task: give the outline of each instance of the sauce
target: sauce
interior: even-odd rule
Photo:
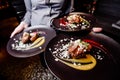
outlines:
[[[75,68],[73,69],[84,70],[90,70],[94,68],[97,62],[96,61],[96,60],[92,55],[88,54],[87,53],[86,58],[74,59],[67,59],[65,60],[64,58],[64,60],[56,57],[59,61],[65,64],[70,67]]]

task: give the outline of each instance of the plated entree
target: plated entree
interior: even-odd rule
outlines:
[[[72,58],[77,58],[86,57],[86,53],[89,52],[92,47],[89,43],[82,41],[79,39],[74,41],[73,41],[69,43],[68,48],[67,52],[68,50],[68,55],[69,53]]]
[[[63,39],[59,41],[58,42],[55,46],[54,44],[54,50],[53,48],[49,48],[49,50],[53,55],[55,57],[55,61],[59,61],[69,66],[79,70],[89,70],[94,68],[97,62],[94,56],[89,53],[91,53],[92,45],[89,43],[80,39],[76,39],[75,41],[72,37],[71,39],[66,38],[64,39]]]
[[[65,18],[60,18],[60,26],[67,28],[71,30],[78,29],[78,30],[82,30],[90,28],[90,23],[84,18],[79,14],[70,14],[70,15],[63,17]]]
[[[45,36],[43,36],[47,34],[46,33],[42,31],[30,31],[28,32],[23,32],[22,35],[17,38],[15,38],[13,39],[14,43],[10,46],[12,46],[12,49],[17,50],[27,50],[32,49],[38,47],[41,49],[43,48],[41,46],[44,44],[45,40]]]

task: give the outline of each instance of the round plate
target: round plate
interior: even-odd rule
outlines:
[[[91,32],[89,35],[83,36],[77,36],[61,35],[57,36],[49,42],[49,43],[46,48],[44,56],[45,60],[49,70],[56,76],[62,80],[72,80],[70,79],[79,80],[113,80],[119,77],[118,74],[119,74],[118,61],[117,61],[120,55],[119,56],[120,50],[120,45],[115,41],[109,37],[106,36],[100,33],[95,33]],[[79,70],[71,67],[67,65],[56,59],[53,55],[53,52],[56,48],[56,50],[62,46],[62,45],[67,43],[71,39],[79,39],[84,40],[91,44],[91,45],[95,47],[90,54],[95,58],[97,62],[95,67],[93,69],[89,70]]]
[[[89,30],[93,27],[96,22],[96,18],[93,16],[89,14],[80,12],[73,12],[69,14],[68,15],[61,18],[54,19],[52,23],[54,28],[59,31],[70,32],[76,32],[85,30]],[[88,24],[89,22],[89,27],[83,28],[82,27],[84,24],[81,24],[82,26],[78,26],[74,28],[69,28],[71,27],[66,25],[64,26],[59,24],[64,23],[68,22],[67,21],[66,19],[67,17],[67,16],[75,14],[80,15]]]
[[[40,26],[33,26],[26,29],[21,33],[20,33],[16,35],[8,41],[7,46],[7,50],[9,54],[15,57],[26,58],[24,57],[29,57],[39,54],[45,50],[46,46],[51,39],[56,36],[56,32],[51,28],[43,25],[38,25]],[[18,50],[13,48],[13,45],[16,44],[17,41],[19,44],[20,40],[21,35],[22,37],[23,32],[35,32],[33,31],[37,31],[40,32],[38,31],[45,33],[40,35],[40,36],[45,37],[45,41],[43,45],[33,48],[27,49],[26,50],[20,49]]]

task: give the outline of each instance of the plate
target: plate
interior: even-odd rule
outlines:
[[[48,27],[44,25],[40,25],[38,26],[33,26],[26,29],[22,32],[16,35],[8,41],[7,46],[7,50],[9,54],[15,57],[19,57],[22,58],[34,56],[38,54],[39,54],[45,50],[46,46],[51,39],[56,36],[56,32],[50,27]],[[31,44],[35,42],[30,42],[23,44],[25,43],[21,43],[20,37],[22,36],[24,32],[29,32],[27,33],[35,32],[39,32],[40,33],[38,38],[36,39],[40,38],[38,39],[42,38],[40,37],[44,38],[43,44],[39,43],[41,42],[43,41],[41,41],[34,45]],[[40,44],[42,45],[39,45]]]
[[[76,32],[86,30],[91,30],[91,29],[94,25],[96,23],[96,19],[93,15],[85,13],[79,12],[71,12],[73,13],[69,13],[68,15],[61,18],[54,19],[52,23],[54,28],[59,31],[70,32]],[[80,17],[81,17],[82,22],[81,20],[79,24],[72,25],[74,24],[69,24],[67,18],[68,16],[73,15],[74,15],[74,14],[79,16]],[[72,26],[74,27],[71,27]]]
[[[48,68],[54,75],[62,80],[72,80],[70,79],[79,80],[113,80],[119,77],[118,75],[119,69],[118,65],[120,57],[118,57],[120,52],[119,47],[120,49],[120,44],[119,44],[115,41],[109,37],[103,34],[99,33],[94,33],[92,32],[88,34],[90,35],[82,36],[73,36],[61,34],[52,39],[48,44],[46,48],[44,56],[46,64],[47,64]],[[59,57],[59,53],[57,59],[54,55],[55,52],[56,54],[60,52],[58,49],[65,44],[67,44],[71,39],[76,40],[76,39],[80,39],[86,41],[92,45],[94,47],[90,53],[95,59],[97,63],[96,64],[92,69],[86,70],[77,69],[70,66],[69,66],[62,61],[61,60]],[[55,51],[56,49],[56,53]]]

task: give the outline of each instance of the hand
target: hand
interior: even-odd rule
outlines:
[[[21,22],[14,30],[11,34],[10,38],[11,38],[15,35],[23,30],[28,27],[28,24],[24,23],[26,22]]]
[[[93,27],[92,30],[94,32],[101,32],[102,30],[102,28],[100,27]]]

